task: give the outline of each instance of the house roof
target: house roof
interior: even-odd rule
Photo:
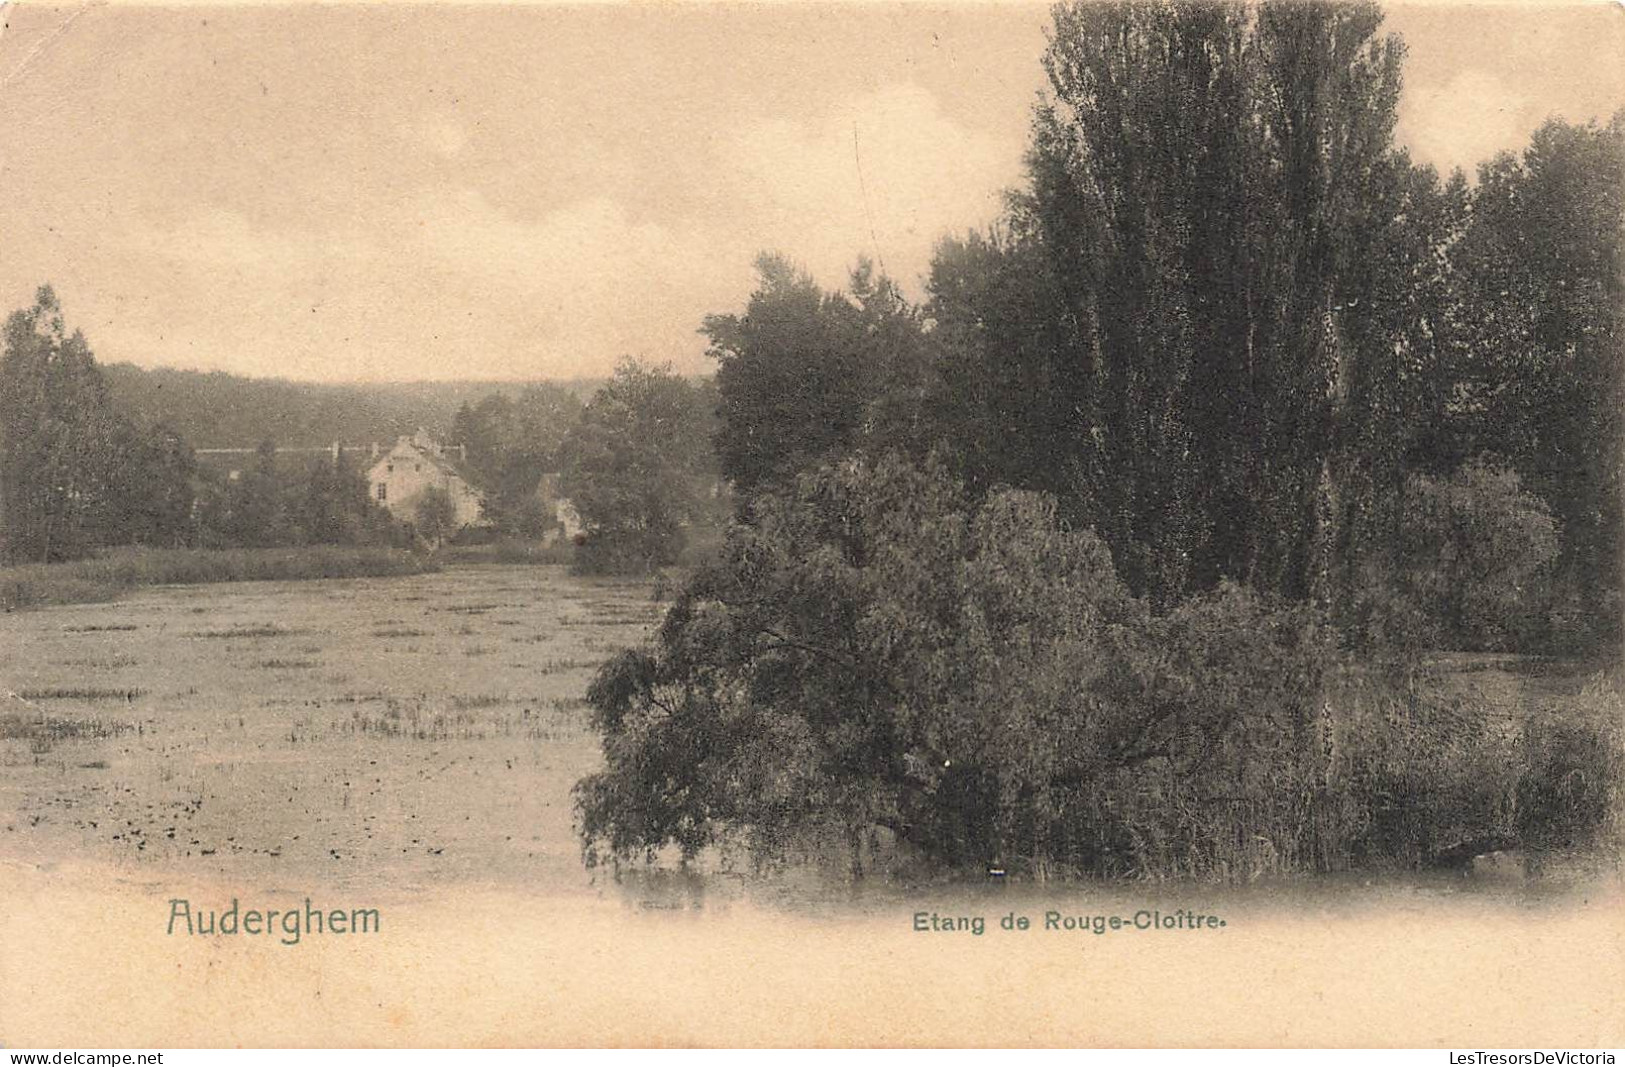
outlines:
[[[402,438],[389,451],[381,454],[379,458],[369,469],[369,475],[377,471],[380,466],[392,461],[392,458],[408,453],[416,460],[427,462],[442,474],[453,476],[473,487],[477,485],[473,472],[466,465],[418,444],[409,438]]]
[[[422,453],[429,462],[442,472],[474,485],[474,477],[472,472],[465,464],[455,461],[444,455],[431,452],[423,451]]]

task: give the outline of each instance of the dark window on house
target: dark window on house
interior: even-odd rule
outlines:
[[[387,500],[387,484],[380,482],[376,488],[376,496],[378,501],[382,502]]]

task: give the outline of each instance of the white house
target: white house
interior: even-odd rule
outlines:
[[[464,453],[460,447],[448,448],[435,441],[426,431],[419,429],[415,435],[399,437],[393,447],[379,455],[368,471],[367,476],[373,499],[397,517],[410,522],[416,521],[416,508],[424,492],[431,488],[442,488],[453,502],[458,527],[478,525],[482,520],[482,494],[471,485],[458,466]]]

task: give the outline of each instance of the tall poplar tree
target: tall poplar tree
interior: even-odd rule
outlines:
[[[116,448],[120,428],[89,346],[80,332],[67,333],[59,301],[50,286],[42,286],[32,307],[15,312],[6,320],[0,368],[0,537],[5,557],[14,561],[46,561],[74,557],[99,540],[96,519],[113,493],[121,459]]]
[[[1016,359],[1021,371],[981,368],[983,378],[1037,384],[1028,419],[1008,420],[1048,472],[1039,478],[1068,498],[1072,514],[1100,530],[1130,586],[1164,603],[1228,576],[1296,596],[1329,597],[1339,577],[1333,563],[1352,537],[1348,523],[1378,482],[1396,483],[1359,445],[1401,426],[1413,398],[1390,389],[1414,331],[1402,294],[1386,290],[1383,272],[1412,248],[1406,201],[1437,184],[1391,150],[1402,46],[1379,32],[1381,13],[1373,3],[1307,3],[1277,0],[1249,6],[1161,0],[1060,5],[1045,58],[1051,93],[1036,115],[1028,190],[1014,203],[1007,247],[986,266],[1015,272],[1028,300],[1010,309],[1007,284],[986,285],[988,304],[965,306],[963,282],[950,267],[974,246],[948,246],[933,276],[933,306],[952,331],[974,323],[972,345],[988,360]]]

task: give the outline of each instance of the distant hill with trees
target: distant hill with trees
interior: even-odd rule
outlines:
[[[532,382],[459,381],[382,383],[312,383],[167,368],[146,369],[121,362],[101,367],[112,402],[141,425],[168,425],[195,448],[253,448],[268,439],[283,447],[322,447],[337,441],[347,445],[392,441],[421,427],[449,441],[459,409],[494,396],[518,397]],[[584,379],[551,383],[587,399],[602,383],[599,379]]]

